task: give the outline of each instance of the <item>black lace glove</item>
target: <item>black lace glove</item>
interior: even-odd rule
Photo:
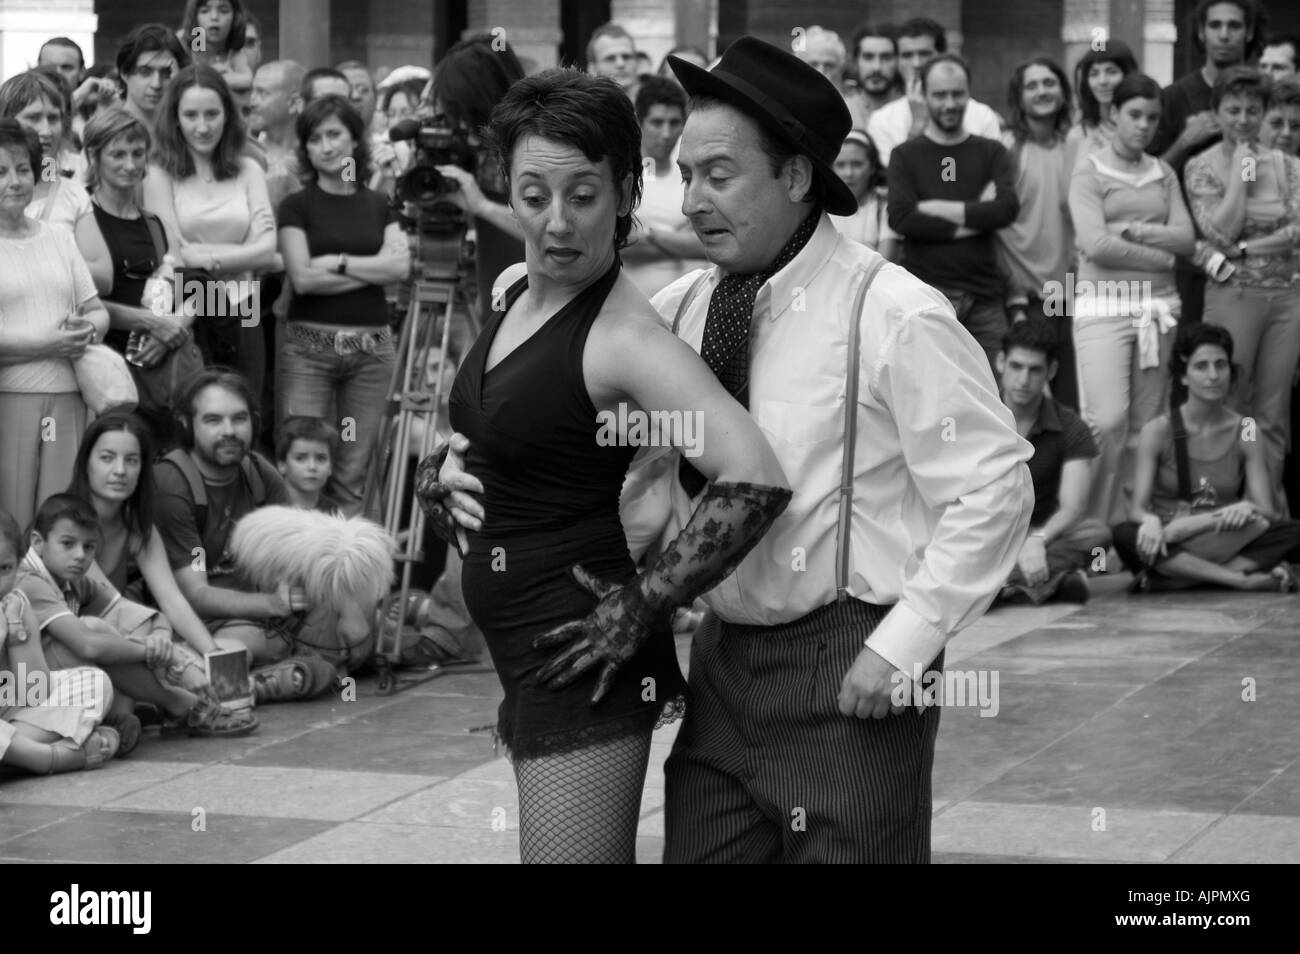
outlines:
[[[434,533],[443,542],[452,546],[461,557],[465,557],[457,538],[457,525],[445,503],[452,490],[439,480],[440,471],[451,449],[449,442],[426,457],[418,464],[415,474],[414,491]]]
[[[534,639],[534,649],[566,646],[539,671],[538,680],[556,690],[568,685],[599,663],[604,663],[591,701],[595,705],[607,694],[618,671],[656,631],[670,631],[673,612],[716,586],[734,570],[787,506],[793,493],[787,489],[747,483],[715,483],[708,486],[690,520],[648,571],[621,587],[598,580],[579,565],[570,569],[575,581],[600,599],[588,618],[567,623]]]

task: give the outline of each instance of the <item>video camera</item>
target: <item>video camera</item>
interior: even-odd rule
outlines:
[[[456,182],[443,176],[436,167],[440,165],[454,165],[473,174],[476,168],[477,153],[464,132],[454,126],[442,115],[425,122],[405,120],[395,125],[388,133],[390,141],[413,141],[416,151],[416,164],[397,181],[397,195],[402,201],[412,203],[436,221],[444,217],[449,209],[454,218],[463,219],[455,205],[444,201],[447,194],[460,188]]]

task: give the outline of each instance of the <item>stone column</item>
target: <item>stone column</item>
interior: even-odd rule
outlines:
[[[468,7],[468,28],[471,33],[486,32],[501,36],[521,59],[533,60],[539,70],[558,66],[558,51],[561,40],[559,0],[531,0],[527,3],[520,3],[516,0],[470,0]]]
[[[0,0],[0,80],[7,79],[35,66],[40,48],[46,40],[56,36],[67,36],[82,47],[88,65],[94,61],[94,35],[98,25],[98,18],[94,12],[94,0]]]
[[[330,40],[331,27],[330,0],[279,0],[279,49],[281,58],[292,60],[309,67],[316,65],[333,63]]]

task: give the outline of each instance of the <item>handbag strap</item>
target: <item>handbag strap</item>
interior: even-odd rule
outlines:
[[[1190,501],[1192,497],[1187,435],[1180,408],[1176,405],[1171,405],[1170,413],[1172,437],[1177,471],[1178,487],[1178,496],[1180,500]]]
[[[866,269],[860,282],[850,313],[850,331],[846,375],[847,384],[845,422],[844,453],[841,472],[839,508],[836,541],[836,584],[837,602],[849,599],[848,589],[851,519],[856,438],[857,399],[859,390],[861,337],[860,323],[866,295],[873,280],[887,261],[883,256],[878,256],[876,261]]]
[[[62,178],[57,178],[53,184],[48,195],[40,216],[40,221],[46,223],[50,220],[55,202],[60,192],[62,184]]]
[[[155,250],[157,267],[160,267],[167,252],[168,245],[159,220],[156,216],[142,210],[142,215],[152,240]]]

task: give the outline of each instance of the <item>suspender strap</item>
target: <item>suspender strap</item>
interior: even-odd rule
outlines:
[[[701,287],[707,281],[712,269],[705,269],[691,285],[680,303],[675,315],[672,327],[672,333],[677,336],[680,323],[685,311]]]
[[[879,255],[877,260],[865,270],[850,312],[850,337],[847,351],[845,427],[844,448],[840,487],[839,513],[836,540],[836,584],[837,602],[849,599],[848,588],[851,524],[856,436],[857,400],[859,391],[861,335],[860,323],[866,295],[872,282],[887,260]]]

